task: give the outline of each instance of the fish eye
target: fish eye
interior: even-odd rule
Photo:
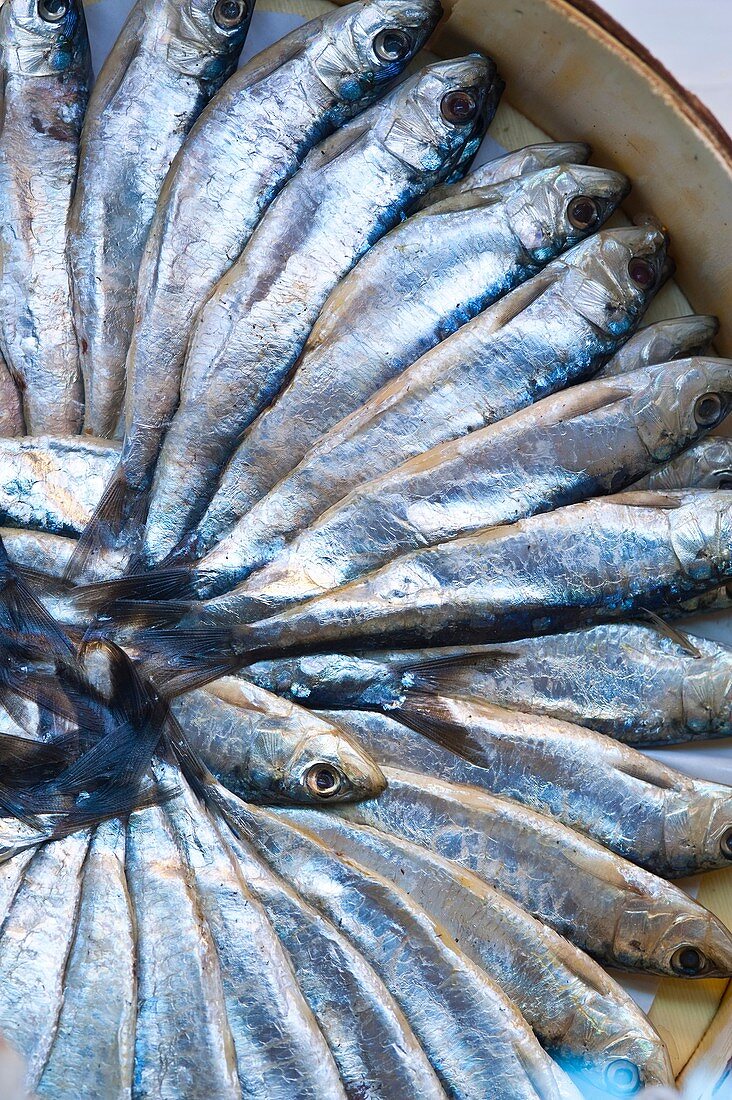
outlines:
[[[440,105],[441,116],[449,123],[460,124],[472,121],[476,116],[478,109],[478,103],[475,95],[466,90],[454,90],[443,96]]]
[[[718,483],[717,488],[722,491],[728,491],[732,490],[732,478],[725,474],[726,475],[721,475]]]
[[[49,23],[57,23],[63,21],[69,13],[71,4],[71,0],[39,0],[38,5],[38,15],[45,21]]]
[[[643,258],[633,258],[628,265],[628,272],[631,279],[634,283],[642,289],[649,289],[654,283],[656,279],[656,273],[653,265]]]
[[[702,973],[706,965],[706,961],[703,953],[696,948],[687,945],[678,948],[672,956],[670,961],[672,969],[681,976],[694,976]]]
[[[638,1092],[642,1084],[638,1067],[628,1059],[620,1058],[611,1062],[605,1071],[605,1078],[607,1086],[615,1095],[628,1096]]]
[[[580,230],[586,230],[591,228],[600,221],[600,210],[597,202],[589,196],[579,196],[572,199],[567,209],[567,217],[573,227]]]
[[[699,397],[695,403],[693,412],[696,423],[701,427],[706,427],[713,426],[720,418],[723,412],[723,403],[721,397],[715,393],[710,393]]]
[[[732,827],[725,831],[720,840],[720,848],[722,856],[727,859],[732,860]]]
[[[374,40],[373,45],[374,54],[383,62],[397,62],[406,58],[412,50],[412,41],[410,37],[405,31],[395,28],[387,28],[379,33]]]
[[[310,767],[307,772],[305,778],[306,787],[311,794],[320,799],[330,799],[339,793],[342,787],[342,780],[341,775],[337,768],[327,763],[319,763]]]
[[[243,0],[217,0],[214,10],[213,15],[214,20],[219,27],[226,30],[233,29],[241,25],[247,14],[247,3]]]

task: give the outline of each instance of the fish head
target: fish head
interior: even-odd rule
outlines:
[[[687,819],[683,833],[686,837],[696,829],[703,831],[703,838],[700,845],[707,868],[725,867],[732,864],[732,788],[719,784],[696,781],[695,786],[697,796],[695,803],[698,807],[697,816]]]
[[[380,768],[353,740],[335,726],[326,732],[322,730],[322,719],[319,732],[301,739],[285,766],[282,781],[282,798],[291,803],[322,806],[344,802],[355,802],[377,797],[386,788],[386,780]]]
[[[594,330],[607,340],[609,350],[616,350],[635,329],[652,299],[674,269],[668,255],[668,238],[665,230],[654,224],[602,230],[575,247],[546,270],[561,272],[563,295],[574,312],[584,317]]]
[[[701,357],[662,364],[641,373],[647,380],[647,384],[640,386],[632,399],[635,427],[646,451],[655,462],[667,462],[684,447],[688,446],[719,425],[726,417],[732,407],[732,360]]]
[[[567,164],[541,170],[515,181],[506,207],[512,230],[535,263],[545,263],[567,248],[575,245],[600,228],[612,214],[629,191],[629,183],[626,177],[617,172],[584,165]]]
[[[706,589],[710,590],[724,583],[729,589],[732,578],[732,491],[691,490],[667,495],[675,497],[676,506],[668,511],[669,539],[680,568],[693,583],[700,594]]]
[[[88,43],[85,18],[81,0],[5,0],[0,7],[0,37],[5,64],[11,72],[27,76],[59,75],[88,63]]]
[[[342,100],[359,106],[374,100],[386,86],[395,80],[424,45],[442,15],[442,8],[438,0],[372,0],[372,3],[351,3],[325,20],[313,62],[320,80]]]
[[[603,1034],[602,1056],[594,1050],[591,1059],[561,1053],[557,1059],[562,1067],[578,1085],[583,1095],[590,1097],[619,1098],[636,1096],[643,1088],[673,1084],[673,1072],[665,1046],[653,1031],[650,1025],[643,1026],[643,1021],[631,1019],[619,1007],[616,1016],[604,1015],[599,1025]]]
[[[254,8],[254,0],[168,0],[161,12],[165,19],[165,35],[168,61],[178,72],[203,80],[219,83],[234,71],[248,31]]]
[[[677,907],[670,907],[665,919],[668,923],[653,945],[653,953],[667,974],[687,978],[732,977],[732,935],[714,915],[700,906],[690,903],[688,908],[682,903]]]
[[[396,158],[420,172],[432,174],[434,182],[449,181],[462,175],[477,151],[487,126],[495,111],[503,86],[493,61],[477,53],[460,58],[427,66],[393,92],[379,107],[379,116],[374,127],[375,138]]]

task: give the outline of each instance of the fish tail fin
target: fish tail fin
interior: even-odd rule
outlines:
[[[47,656],[49,652],[59,657],[72,660],[74,653],[72,644],[62,629],[36,596],[29,583],[9,558],[0,539],[0,625],[8,633],[24,639],[36,639],[42,642]]]
[[[110,609],[131,602],[143,604],[149,602],[185,603],[199,598],[201,582],[197,571],[185,567],[163,568],[136,573],[130,572],[120,579],[84,585],[76,590],[75,597],[78,604],[93,613],[101,614],[110,613]]]
[[[469,729],[462,723],[456,722],[446,701],[435,695],[415,690],[408,690],[399,706],[392,711],[402,723],[441,747],[473,764],[480,766],[485,764],[485,755],[482,745],[472,737]]]
[[[222,676],[235,672],[244,663],[234,647],[234,631],[220,628],[142,630],[135,637],[135,646],[140,656],[140,664],[144,674],[151,679],[158,689],[172,697],[205,685]]]
[[[121,462],[107,485],[93,514],[82,534],[64,572],[63,579],[67,581],[78,581],[86,573],[91,560],[106,552],[122,548],[123,544],[130,549],[130,554],[135,554],[141,544],[148,503],[148,490],[132,485]]]

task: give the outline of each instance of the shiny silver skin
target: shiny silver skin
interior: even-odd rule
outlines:
[[[347,1093],[354,1094],[368,1082],[369,1094],[389,1100],[391,1096],[414,1095],[430,1100],[444,1100],[446,1095],[403,1013],[373,968],[342,933],[259,857],[251,845],[235,835],[221,822],[217,826],[252,894],[259,899],[290,957],[299,984],[328,1041]]]
[[[82,871],[89,843],[89,832],[82,832],[43,847],[34,856],[27,868],[0,930],[0,1029],[24,1059],[26,1072],[25,1086],[29,1094],[34,1093],[53,1043],[62,1007],[66,969],[76,930],[82,883]]]
[[[0,246],[3,254],[0,275],[0,349],[14,379],[22,388],[25,427],[31,435],[45,432],[74,433],[80,429],[83,415],[83,394],[66,253],[68,219],[75,186],[80,137],[91,77],[90,52],[81,0],[72,0],[64,17],[52,22],[42,18],[38,0],[5,0],[0,10],[0,78],[2,82],[2,115],[0,119]]]
[[[138,269],[164,178],[185,137],[203,108],[234,70],[248,30],[254,3],[249,0],[232,26],[219,26],[214,17],[217,0],[137,0],[94,85],[82,133],[78,182],[70,221],[69,254],[74,290],[75,315],[85,393],[85,432],[103,438],[112,438],[124,400],[126,358],[133,326]]]
[[[162,808],[154,807],[132,814],[127,829],[126,874],[135,914],[137,1002],[132,1095],[149,1097],[166,1096],[203,1100],[207,1097],[235,1100],[241,1098],[233,1037],[227,1020],[224,989],[215,946],[187,868]]]
[[[137,304],[138,315],[127,361],[126,427],[123,472],[127,484],[147,492],[160,444],[178,402],[181,371],[192,322],[201,305],[241,252],[267,206],[298,168],[312,147],[376,99],[426,41],[442,11],[437,0],[374,0],[346,6],[305,24],[253,58],[231,78],[200,116],[166,178],[140,269]],[[410,49],[399,61],[381,61],[373,46],[382,30],[396,28],[409,35]]]
[[[716,317],[691,315],[684,317],[664,320],[639,329],[599,372],[599,377],[611,377],[654,364],[707,354],[719,329],[719,323]]]
[[[648,1021],[626,993],[594,961],[476,875],[413,843],[334,816],[297,810],[286,814],[333,848],[368,867],[404,889],[436,919],[474,961],[490,974],[522,1012],[545,1048],[583,1087],[590,1085],[603,1090],[603,1095],[626,1095],[642,1086],[672,1083],[673,1077],[666,1048]],[[612,1087],[628,1075],[636,1088]]]
[[[165,811],[177,847],[184,860],[192,890],[216,952],[215,964],[220,971],[226,1018],[233,1042],[240,1090],[234,1095],[289,1100],[294,1097],[345,1097],[337,1069],[315,1016],[300,990],[291,963],[260,902],[250,894],[246,882],[211,819],[185,784],[180,796],[166,806]],[[181,777],[175,770],[156,767],[157,776],[178,786]],[[205,1097],[203,1092],[185,1091],[179,1095]]]
[[[442,691],[437,694],[407,693],[404,703],[393,712],[396,719],[425,736],[417,736],[399,728],[386,730],[384,739],[375,746],[373,734],[367,741],[376,759],[388,765],[478,787],[522,803],[590,837],[617,854],[665,878],[678,878],[732,864],[732,787],[696,781],[615,740],[566,721],[509,710],[482,699],[453,697]]]
[[[295,365],[320,310],[341,279],[382,235],[397,224],[417,197],[456,171],[467,153],[471,158],[496,110],[503,86],[492,61],[476,53],[425,67],[364,114],[314,149],[269,209],[236,264],[225,275],[202,308],[193,327],[183,369],[179,406],[165,438],[155,474],[143,548],[144,559],[152,565],[167,557],[202,514],[214,493],[218,477],[246,428],[275,397]],[[445,113],[451,97],[470,96],[473,106],[464,121]]]
[[[80,536],[94,511],[105,485],[115,469],[119,459],[119,446],[107,441],[75,437],[34,436],[0,440],[0,523],[69,536]]]
[[[272,804],[291,802],[318,805],[375,797],[383,790],[385,781],[379,769],[351,738],[342,734],[338,727],[293,704],[240,679],[223,677],[204,689],[189,692],[173,701],[172,708],[191,746],[220,781],[246,800]],[[315,780],[321,771],[322,795]]]
[[[666,490],[691,488],[728,489],[732,486],[732,442],[730,438],[712,437],[700,441],[683,453],[646,477],[635,483],[634,487]]]
[[[21,436],[25,434],[25,428],[22,398],[19,390],[1,354],[0,355],[0,437],[10,437]]]
[[[447,336],[586,235],[571,224],[566,211],[577,197],[594,196],[599,214],[593,230],[612,212],[625,190],[624,177],[597,169],[565,164],[495,185],[482,185],[482,168],[446,190],[462,189],[403,222],[379,241],[330,295],[301,354],[293,378],[274,403],[250,427],[223,475],[217,493],[197,532],[191,552],[198,557],[303,458],[318,437],[370,398],[373,393]]]
[[[272,812],[251,807],[228,795],[225,807],[230,826],[250,842],[268,863],[338,926],[373,965],[404,1012],[450,1097],[523,1100],[527,1098],[577,1098],[580,1094],[542,1050],[525,1020],[503,992],[405,892],[356,862],[344,859],[310,834]]]
[[[694,636],[689,640],[701,656],[696,656],[654,626],[621,622],[490,646],[465,646],[359,654],[328,653],[258,662],[240,672],[259,686],[305,706],[320,708],[370,708],[397,715],[409,690],[426,691],[488,701],[502,707],[544,715],[585,726],[632,745],[667,744],[732,736],[732,653],[723,645]],[[364,744],[350,724],[348,710],[341,709],[331,717]]]
[[[322,437],[294,470],[267,494],[198,565],[212,575],[202,581],[202,591],[220,591],[272,559],[286,542],[378,469],[382,474],[430,448],[489,425],[554,392],[591,375],[633,331],[666,272],[666,238],[653,228],[604,230],[579,245],[435,347]],[[631,281],[627,268],[634,257],[650,264],[655,273],[653,285],[643,289]]]
[[[356,648],[382,648],[386,645],[429,645],[512,640],[664,609],[708,592],[732,578],[732,493],[699,490],[676,493],[628,492],[567,507],[405,555],[360,580],[265,619],[221,632],[220,647],[241,657],[264,651],[267,655],[346,644]],[[222,600],[193,608],[186,623],[225,624],[226,614],[209,610]],[[237,621],[233,603],[230,621]]]
[[[238,597],[248,592],[258,604],[277,609],[348,583],[403,554],[490,526],[512,523],[527,516],[626,488],[644,470],[662,463],[719,424],[732,406],[732,361],[712,358],[684,360],[646,368],[613,380],[591,381],[551,396],[497,423],[435,448],[360,486],[292,540],[279,556],[237,588]]]
[[[81,900],[74,940],[64,977],[63,1002],[53,1043],[37,1088],[38,1096],[52,1100],[77,1100],[81,1081],[88,1095],[113,1100],[122,1100],[130,1095],[133,1072],[134,1035],[136,1011],[135,994],[135,934],[133,913],[124,870],[125,830],[121,821],[113,820],[98,827],[92,840],[84,867]]]
[[[674,885],[638,867],[574,830],[509,799],[499,798],[479,789],[387,767],[388,788],[378,800],[340,808],[332,812],[415,842],[465,867],[510,896],[532,914],[607,965],[679,977],[680,949],[693,946],[698,956],[694,970],[687,977],[727,976],[732,968],[732,935],[715,917]]]

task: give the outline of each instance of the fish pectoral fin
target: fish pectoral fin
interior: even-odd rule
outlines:
[[[648,508],[655,508],[663,510],[674,510],[683,507],[683,501],[677,498],[659,491],[649,490],[630,490],[619,494],[615,497],[617,503],[627,507]]]
[[[473,739],[468,728],[455,722],[443,700],[436,696],[419,691],[409,691],[405,693],[403,702],[389,713],[397,716],[402,723],[441,747],[478,766],[484,765],[485,757],[481,744]]]
[[[470,653],[434,658],[408,666],[402,670],[402,675],[413,676],[415,689],[426,693],[430,692],[437,693],[442,690],[449,693],[452,676],[456,671],[470,667],[478,659],[482,665],[486,664],[496,666],[518,659],[520,654],[516,652],[503,649],[497,649],[484,653]]]
[[[543,272],[518,287],[489,307],[480,316],[481,338],[501,329],[540,298],[556,282],[556,275],[547,272]]]

